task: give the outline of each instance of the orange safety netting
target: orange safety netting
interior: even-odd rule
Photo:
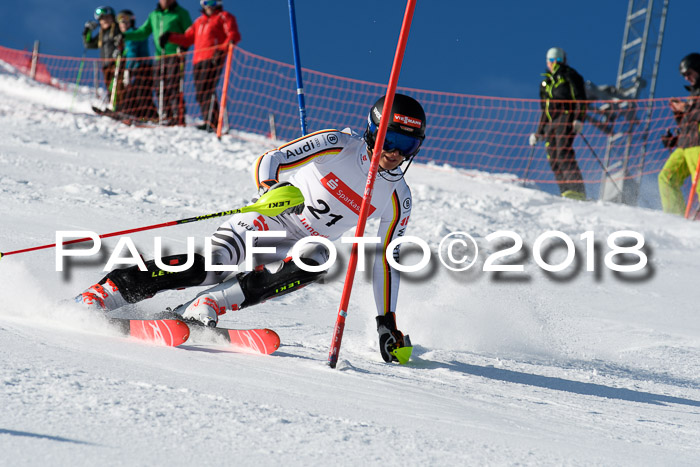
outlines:
[[[121,117],[146,124],[217,124],[226,52],[222,50],[215,64],[192,66],[192,51],[160,60],[156,58],[121,60],[118,78],[113,79],[117,64],[96,59],[62,57],[39,54],[35,69],[37,80],[72,92],[76,83],[84,89],[94,88],[96,107],[118,112]],[[540,100],[475,96],[398,87],[397,91],[413,96],[423,104],[428,117],[427,138],[416,160],[499,174],[509,178],[513,176],[551,186],[556,184],[543,142],[534,147],[528,146],[528,136],[536,130],[542,112]],[[661,143],[661,135],[677,126],[666,99],[640,100],[590,101],[582,136],[574,138],[573,147],[589,196],[596,197],[603,182],[605,190],[659,172],[670,152]],[[274,134],[278,140],[290,140],[301,136],[294,66],[249,53],[241,48],[233,48],[223,120],[225,128],[264,135]],[[348,126],[360,133],[365,130],[368,108],[385,91],[385,85],[345,78],[311,70],[303,70],[308,131]],[[0,58],[23,73],[30,74],[32,53],[0,47]]]

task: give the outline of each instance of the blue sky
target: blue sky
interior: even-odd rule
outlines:
[[[567,51],[570,64],[588,80],[601,84],[615,84],[627,5],[627,0],[545,1],[514,1],[418,0],[399,85],[413,88],[469,94],[527,98],[536,98],[546,50],[552,46],[561,46]],[[405,0],[296,0],[302,63],[304,67],[337,75],[380,83],[388,80],[405,4]],[[35,39],[41,40],[41,51],[48,54],[78,56],[82,54],[80,35],[84,22],[91,19],[94,8],[103,4],[87,0],[25,0],[21,2],[3,2],[0,8],[1,46],[30,50]],[[243,39],[240,46],[251,52],[288,63],[293,63],[287,4],[286,0],[224,1],[224,7],[237,17]],[[697,22],[700,17],[700,2],[693,0],[671,0],[656,96],[663,97],[686,94],[678,69],[678,62],[687,53],[700,50]],[[109,4],[117,10],[128,8],[135,11],[139,25],[156,5],[156,0],[120,0]],[[181,0],[180,4],[195,18],[200,14],[197,0]]]

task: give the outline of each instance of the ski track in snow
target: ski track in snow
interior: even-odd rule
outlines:
[[[479,242],[481,260],[470,272],[450,273],[433,257],[427,272],[403,276],[397,321],[416,346],[408,366],[384,365],[377,350],[373,300],[367,271],[358,273],[337,370],[328,369],[326,361],[349,249],[337,242],[340,260],[324,283],[221,318],[226,327],[270,327],[280,334],[283,346],[271,357],[236,354],[220,346],[189,343],[172,350],[121,338],[100,318],[77,308],[69,299],[102,277],[107,256],[74,262],[65,274],[56,272],[53,249],[9,256],[0,260],[0,407],[0,465],[252,465],[256,464],[425,465],[698,465],[700,461],[700,319],[694,305],[700,298],[696,284],[700,250],[699,226],[659,212],[600,202],[573,202],[482,173],[414,163],[407,177],[415,201],[408,233],[426,239],[434,254],[441,239],[450,232],[467,231]],[[0,252],[55,242],[55,230],[87,230],[104,233],[231,209],[248,203],[254,193],[250,165],[273,144],[257,136],[215,138],[191,128],[134,129],[91,114],[90,89],[81,89],[77,96],[30,82],[5,66],[0,69]],[[582,259],[586,248],[579,235],[593,230],[602,253],[595,272],[579,271],[553,278],[539,270],[530,255],[520,258],[526,272],[500,281],[480,270],[485,257],[501,248],[484,237],[499,230],[517,231],[530,251],[537,236],[551,229],[570,234]],[[650,258],[646,279],[631,280],[603,268],[606,237],[619,229],[643,232]],[[217,219],[132,235],[143,256],[153,257],[153,235],[161,235],[168,249],[183,252],[187,235],[200,239],[214,231],[222,219]],[[185,301],[192,291],[172,291],[144,302],[138,311],[150,314]],[[551,263],[563,260],[562,251],[553,251]],[[103,253],[117,242],[105,239]],[[378,225],[370,221],[367,231],[373,235]]]

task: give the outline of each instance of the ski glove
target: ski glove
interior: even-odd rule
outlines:
[[[398,359],[390,352],[397,348],[404,347],[404,334],[396,328],[395,313],[389,312],[384,315],[376,317],[377,325],[377,331],[379,335],[379,347],[381,355],[385,362],[398,362]]]
[[[573,131],[576,134],[580,134],[582,130],[583,126],[583,123],[579,120],[574,120],[572,125]]]
[[[258,201],[259,197],[270,191],[280,187],[292,185],[291,183],[286,181],[280,182],[275,179],[260,181],[260,185],[258,191],[258,197],[252,199],[253,203]],[[302,213],[305,207],[304,203],[291,207],[285,210],[278,215],[287,214],[296,214],[298,215]]]
[[[534,146],[540,141],[540,137],[537,134],[533,133],[529,136],[528,142],[530,146]]]
[[[668,149],[673,149],[677,144],[678,137],[672,133],[670,129],[669,128],[665,134],[661,136],[661,141],[664,147]]]
[[[91,31],[97,28],[100,25],[95,21],[89,21],[85,23],[84,27],[86,31]]]
[[[164,32],[159,38],[159,45],[161,49],[162,50],[163,50],[169,41],[169,38],[171,33],[169,32]]]

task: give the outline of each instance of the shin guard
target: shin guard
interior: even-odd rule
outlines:
[[[194,263],[189,269],[176,273],[164,271],[156,265],[154,260],[150,260],[145,263],[147,270],[141,271],[135,266],[111,271],[102,281],[109,279],[118,287],[127,303],[134,303],[150,297],[163,290],[177,289],[200,285],[206,277],[205,260],[203,256],[195,254]],[[161,262],[170,265],[177,265],[187,262],[187,254],[165,256]]]

